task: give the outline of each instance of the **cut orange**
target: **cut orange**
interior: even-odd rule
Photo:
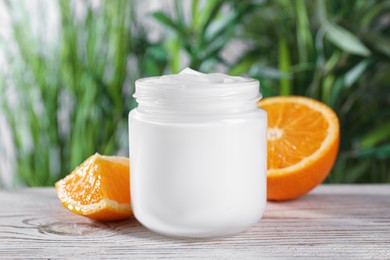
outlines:
[[[268,163],[267,180],[267,198],[270,200],[287,200],[296,198],[305,194],[318,185],[326,178],[334,164],[337,155],[339,144],[339,121],[337,116],[331,108],[324,104],[311,98],[290,96],[292,97],[274,97],[263,99],[257,104],[268,112],[268,130],[267,134],[268,154],[267,165]]]
[[[77,214],[82,215],[97,220],[117,220],[127,218],[132,215],[130,202],[129,163],[129,159],[120,157],[106,156],[95,154],[87,159],[70,174],[55,184],[57,195],[64,207]]]

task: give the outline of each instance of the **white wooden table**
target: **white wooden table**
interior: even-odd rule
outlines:
[[[301,199],[280,203],[268,203],[264,217],[249,231],[234,236],[208,240],[177,240],[160,236],[149,231],[133,219],[119,222],[99,223],[73,214],[61,206],[53,188],[41,188],[10,190],[0,190],[0,259],[17,257],[22,258],[38,257],[43,258],[68,257],[89,258],[125,258],[129,259],[148,258],[176,258],[180,259],[193,258],[231,258],[236,259],[283,258],[304,257],[308,259],[316,258],[339,259],[362,259],[367,258],[390,259],[390,185],[323,185]]]

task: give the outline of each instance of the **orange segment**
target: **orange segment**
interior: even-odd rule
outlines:
[[[267,137],[268,149],[267,194],[268,200],[286,200],[295,198],[304,195],[324,180],[329,173],[334,163],[337,154],[339,142],[339,122],[337,117],[333,110],[326,105],[316,100],[304,97],[272,97],[260,101],[257,105],[267,111],[268,115],[268,128]]]
[[[129,161],[127,158],[108,156],[104,156],[96,154],[87,159],[70,174],[55,184],[57,195],[64,207],[77,214],[98,220],[115,220],[127,218],[132,215],[130,202]]]

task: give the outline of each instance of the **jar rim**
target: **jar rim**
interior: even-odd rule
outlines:
[[[183,78],[177,78],[173,77],[161,78],[165,76],[150,77],[138,79],[135,83],[135,92],[133,96],[137,100],[139,112],[150,114],[165,116],[173,114],[183,116],[198,115],[215,115],[237,113],[244,113],[257,109],[257,102],[262,96],[260,90],[260,83],[257,79],[232,76],[216,73],[214,74],[206,74],[207,79],[193,77]],[[191,71],[191,73],[200,73],[195,71]]]
[[[147,77],[139,79],[135,81],[136,89],[137,87],[146,88],[181,89],[185,89],[197,91],[197,90],[201,91],[205,89],[218,89],[222,90],[223,89],[228,90],[234,88],[236,89],[239,85],[239,88],[252,87],[255,85],[259,86],[259,81],[253,78],[239,77],[246,80],[244,81],[236,82],[238,81],[219,83],[221,82],[185,82],[187,83],[179,82],[170,82],[170,83],[158,81],[161,76],[153,76],[151,77]]]

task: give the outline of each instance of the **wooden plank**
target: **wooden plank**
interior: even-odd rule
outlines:
[[[248,231],[234,236],[208,240],[180,240],[159,236],[147,230],[135,220],[107,223],[100,223],[72,214],[60,205],[53,188],[42,188],[11,190],[0,190],[0,259],[17,257],[24,258],[38,257],[43,258],[66,257],[97,257],[110,258],[114,257],[151,258],[175,258],[173,259],[200,258],[291,258],[296,256],[310,258],[335,258],[360,259],[367,258],[390,259],[390,185],[323,185],[301,199],[280,203],[268,203],[265,215],[261,221]]]

